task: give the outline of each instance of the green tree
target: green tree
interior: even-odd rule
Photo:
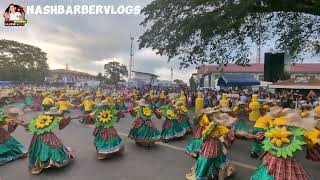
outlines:
[[[99,72],[97,76],[97,79],[101,82],[99,83],[103,83],[105,80],[105,79],[101,72]]]
[[[224,64],[231,62],[239,64],[247,64],[253,48],[258,44],[274,43],[275,50],[287,52],[295,60],[301,60],[304,54],[318,55],[320,52],[320,0],[212,0],[154,0],[142,10],[145,20],[140,24],[148,28],[139,39],[140,44],[139,48],[151,48],[161,55],[166,55],[170,60],[176,57],[179,59],[181,67],[187,67],[193,64],[213,63]]]
[[[128,71],[126,66],[121,64],[118,62],[110,62],[104,65],[104,67],[106,80],[107,84],[111,84],[115,85],[119,82],[123,82],[124,81],[123,77],[128,76]]]
[[[43,81],[45,76],[48,72],[48,68],[47,59],[46,53],[41,50],[40,48],[25,44],[20,43],[15,41],[8,40],[2,39],[4,40],[0,40],[0,80],[21,81]]]

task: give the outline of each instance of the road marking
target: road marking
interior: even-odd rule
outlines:
[[[252,170],[256,170],[257,168],[256,166],[247,164],[242,162],[236,161],[231,161],[233,160],[229,161],[236,166]],[[183,148],[176,146],[161,142],[157,142],[156,144],[172,149],[180,151],[185,152],[184,148]],[[128,134],[127,133],[119,132],[118,130],[118,134],[125,137],[128,137]],[[96,127],[93,125],[87,125],[87,127],[94,128]],[[80,122],[79,124],[81,124]]]
[[[231,161],[231,163],[237,166],[248,169],[253,170],[254,170],[258,167],[255,166],[246,164],[241,162],[235,161]],[[168,147],[168,148],[180,151],[185,152],[185,149],[180,147],[176,146],[161,142],[157,142],[156,144],[166,147]],[[123,136],[128,137],[128,134],[122,132],[118,132],[119,135]]]

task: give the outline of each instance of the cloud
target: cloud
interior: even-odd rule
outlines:
[[[157,55],[150,49],[138,49],[137,39],[146,30],[138,24],[143,20],[143,15],[90,15],[85,16],[49,15],[30,15],[26,17],[28,21],[25,27],[1,27],[0,39],[9,39],[36,46],[40,48],[47,53],[49,67],[53,69],[59,68],[63,68],[68,64],[70,69],[82,71],[92,74],[97,74],[103,71],[104,64],[114,60],[119,62],[128,66],[130,58],[130,36],[135,36],[134,47],[134,70],[143,71],[153,73],[160,75],[160,79],[170,80],[170,74],[168,77],[168,72],[172,66],[174,69],[179,67],[178,62],[167,62],[167,57]],[[84,0],[78,1],[71,1],[63,0],[53,1],[19,0],[14,2],[23,6],[28,5],[61,4],[66,5],[81,4],[124,5],[139,5],[143,7],[152,0],[118,0],[100,1],[94,0],[89,2]],[[175,70],[175,75],[180,79],[187,81],[190,78],[186,76],[196,71],[192,68],[182,72]],[[8,0],[4,0],[0,7],[1,12],[12,2]],[[1,17],[0,22],[4,19]]]

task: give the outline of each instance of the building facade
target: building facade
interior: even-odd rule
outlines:
[[[55,69],[50,71],[48,75],[44,80],[50,83],[59,83],[72,85],[79,86],[85,86],[83,85],[94,86],[99,85],[100,81],[99,83],[98,77],[87,73],[65,69]]]
[[[132,77],[131,81],[138,81],[146,83],[144,84],[152,85],[156,83],[159,76],[156,75],[151,73],[142,72],[136,71],[132,71]]]
[[[214,88],[216,85],[217,80],[224,74],[248,74],[252,75],[255,79],[262,81],[264,80],[264,64],[251,64],[244,66],[233,64],[229,64],[225,66],[209,65],[207,65],[199,66],[197,70],[197,74],[201,79],[201,87],[210,87]],[[290,65],[288,68],[288,73],[290,73],[292,79],[302,77],[308,77],[318,79],[320,79],[320,64],[293,64],[295,65]]]

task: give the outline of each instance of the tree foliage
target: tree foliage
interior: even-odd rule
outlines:
[[[196,81],[192,75],[191,78],[189,80],[189,85],[192,91],[195,91],[197,87],[197,85]]]
[[[104,65],[104,67],[106,80],[107,84],[111,84],[115,85],[119,82],[123,82],[124,81],[123,77],[128,76],[128,71],[126,66],[121,64],[118,62],[110,62]]]
[[[140,24],[148,28],[144,34],[139,38],[140,48],[151,48],[159,54],[168,56],[169,60],[177,57],[180,61],[181,67],[187,67],[193,64],[213,63],[224,64],[231,62],[239,64],[246,64],[250,61],[249,57],[252,52],[252,48],[259,44],[264,45],[268,42],[272,42],[276,51],[282,51],[287,53],[292,56],[294,60],[300,60],[304,54],[318,55],[320,51],[320,0],[178,0],[155,0],[144,8],[142,12],[145,16],[145,20]]]
[[[104,82],[105,78],[101,72],[99,72],[97,76],[97,78],[100,82],[100,83]]]
[[[40,48],[25,44],[20,43],[15,41],[8,40],[2,39],[4,40],[0,40],[0,80],[21,81],[40,81],[44,80],[46,73],[47,75],[48,69],[47,58],[46,53],[41,50]]]

